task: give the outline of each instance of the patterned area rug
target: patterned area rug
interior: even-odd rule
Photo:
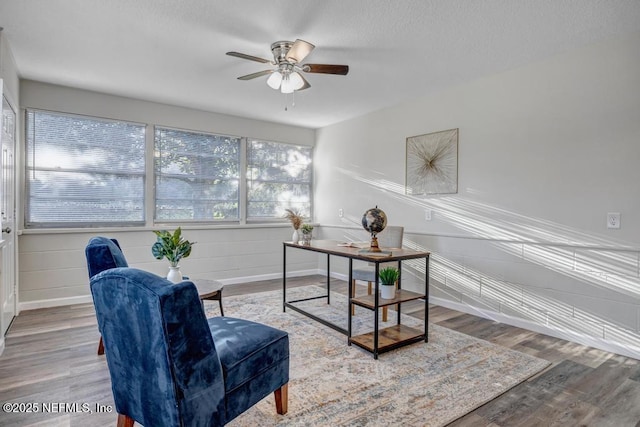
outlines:
[[[346,336],[290,309],[282,312],[282,291],[272,291],[241,296],[224,298],[225,315],[257,321],[287,331],[290,336],[290,375],[288,413],[282,417],[276,413],[273,395],[269,396],[233,421],[229,426],[380,426],[389,425],[440,426],[451,422],[496,397],[545,368],[549,362],[432,324],[429,325],[429,343],[420,342],[382,354],[375,361],[370,353],[356,346],[348,346]],[[305,308],[346,327],[347,301],[345,296],[331,293],[331,306],[324,299],[305,302]],[[373,330],[373,312],[359,307],[353,319],[354,331],[366,332]],[[287,290],[288,301],[305,296],[323,294],[320,288],[310,286]],[[410,325],[422,325],[422,321],[403,314],[402,323]],[[216,304],[207,304],[207,316],[219,315]],[[380,325],[387,326],[395,323],[397,313],[389,311],[389,323]]]

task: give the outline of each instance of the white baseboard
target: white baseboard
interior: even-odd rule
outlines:
[[[0,357],[3,353],[5,348],[5,339],[3,335],[1,338],[0,336]]]
[[[92,299],[91,295],[78,296],[31,301],[19,302],[19,311],[45,308],[49,308],[77,304],[92,303]],[[260,281],[278,279],[282,279],[282,273],[267,274],[252,276],[239,277],[219,280],[225,286],[243,283],[255,282]],[[325,274],[319,270],[302,270],[300,271],[288,272],[287,277],[299,277],[320,274]]]
[[[523,319],[461,303],[435,297],[429,297],[430,303],[491,320],[561,339],[588,346],[640,360],[640,347],[622,344],[601,338],[583,335],[570,330],[553,328]]]
[[[601,338],[583,335],[573,331],[554,328],[539,324],[523,319],[465,304],[441,298],[430,296],[429,301],[430,303],[491,320],[561,339],[595,348],[640,360],[640,346],[626,345]],[[347,281],[348,275],[332,272],[331,277]],[[320,271],[318,274],[326,275],[326,271]]]
[[[49,299],[32,301],[22,302],[19,303],[19,307],[20,311],[63,306],[77,304],[91,303],[92,299],[91,295],[84,295],[71,297]]]
[[[225,279],[216,279],[220,282],[225,286],[230,285],[254,282],[259,281],[271,280],[276,279],[282,279],[282,273],[272,273],[261,275],[240,277]],[[287,273],[287,277],[299,277],[322,274],[326,274],[318,269],[313,269],[311,270],[304,270],[289,272]]]

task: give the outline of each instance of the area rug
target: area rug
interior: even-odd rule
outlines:
[[[547,361],[480,340],[433,324],[429,324],[429,343],[419,342],[382,354],[375,361],[370,353],[356,346],[348,346],[346,336],[290,309],[283,313],[281,290],[224,298],[225,315],[257,321],[287,331],[290,338],[290,373],[288,414],[277,415],[273,395],[269,396],[230,423],[232,427],[251,426],[381,426],[389,425],[442,426],[451,422],[489,401],[549,366]],[[346,324],[347,301],[345,296],[332,293],[330,306],[325,299],[305,302],[306,308],[328,319]],[[359,307],[352,321],[355,332],[366,332],[373,329],[373,312]],[[314,286],[287,290],[288,300],[322,294],[322,290]],[[423,325],[421,320],[403,315],[402,324]],[[207,315],[218,315],[217,305],[207,305]],[[397,314],[390,310],[386,327],[396,322]]]

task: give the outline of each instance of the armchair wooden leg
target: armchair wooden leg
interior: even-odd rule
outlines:
[[[382,320],[383,322],[387,322],[388,320],[388,306],[387,308],[386,306],[382,308]]]
[[[118,414],[117,423],[117,427],[133,427],[134,425],[134,420],[128,416],[122,414]]]
[[[372,293],[372,282],[370,281],[368,281],[368,295],[371,295]]]
[[[274,392],[277,414],[283,415],[287,413],[288,409],[288,383],[282,386]]]
[[[102,337],[100,337],[100,339],[97,352],[98,355],[103,355],[104,353],[104,346]]]

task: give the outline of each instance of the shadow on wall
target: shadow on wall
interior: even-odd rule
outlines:
[[[461,236],[436,236],[405,231],[404,246],[412,249],[432,251],[430,267],[430,283],[447,299],[467,307],[467,312],[509,323],[504,317],[521,319],[530,324],[542,326],[545,333],[598,347],[598,343],[606,342],[606,349],[638,358],[640,354],[640,273],[639,249],[628,244],[599,237],[548,221],[529,217],[454,196],[441,196],[431,199],[418,199],[404,194],[404,186],[384,180],[365,178],[345,169],[339,171],[382,192],[388,197],[413,206],[417,209],[431,209],[437,212],[439,219],[464,232]],[[544,277],[551,280],[547,284],[527,267],[507,280],[479,266],[474,267],[443,256],[447,252],[428,247],[420,241],[432,241],[436,246],[440,240],[466,239],[489,246],[514,258],[513,262],[523,266],[534,266],[572,280],[557,280],[561,283],[558,287],[547,273]],[[424,277],[424,265],[418,262],[407,261],[407,272],[415,276],[417,281]],[[589,308],[590,303],[607,307],[601,311],[618,314],[625,322]],[[360,218],[347,218],[359,225]],[[452,258],[469,258],[468,254]],[[413,241],[406,238],[414,233]],[[563,289],[563,285],[570,286],[571,290]],[[548,296],[555,293],[559,298]]]

